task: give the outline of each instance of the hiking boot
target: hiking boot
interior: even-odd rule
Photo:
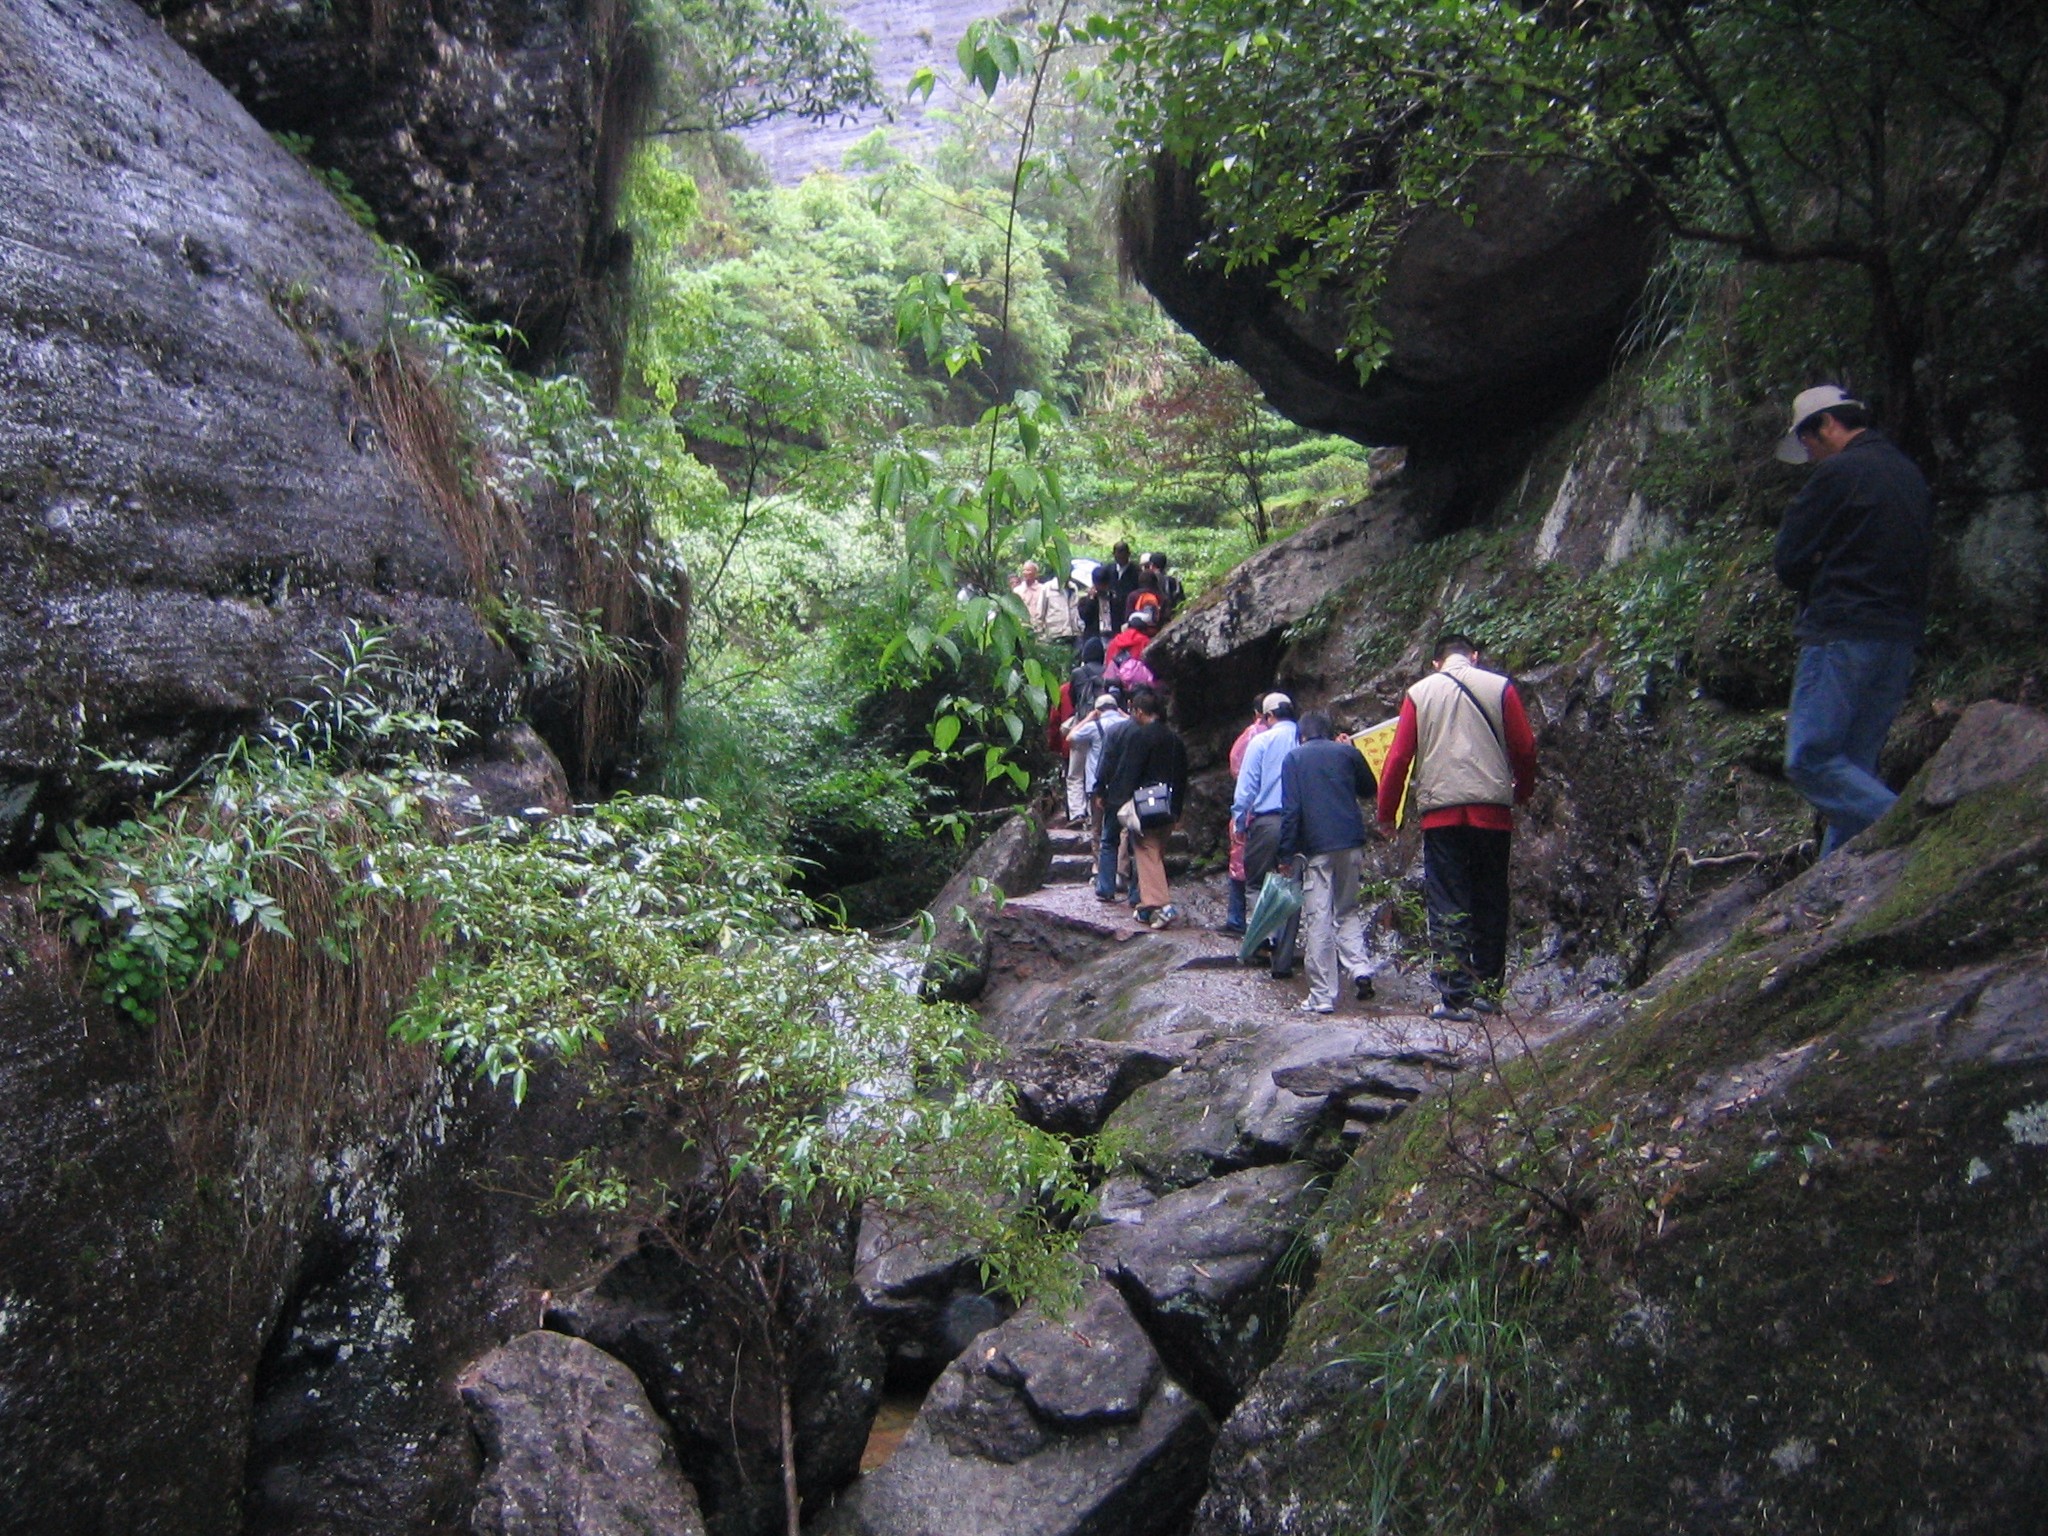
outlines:
[[[1446,1022],[1472,1022],[1474,1015],[1467,1007],[1445,1003],[1440,1003],[1431,1009],[1429,1018],[1435,1021]]]
[[[1179,919],[1179,910],[1173,905],[1169,904],[1158,908],[1150,920],[1149,926],[1155,930],[1164,930],[1174,925]]]
[[[1246,931],[1246,926],[1240,923],[1236,924],[1226,922],[1215,925],[1213,931],[1226,936],[1242,937]]]
[[[1360,1002],[1372,1000],[1375,995],[1374,979],[1370,974],[1360,973],[1354,979],[1355,998]]]

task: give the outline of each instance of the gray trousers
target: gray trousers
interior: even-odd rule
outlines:
[[[1362,877],[1363,847],[1310,856],[1303,879],[1302,938],[1311,1006],[1335,1007],[1346,976],[1371,975],[1374,965],[1365,938],[1358,901]]]

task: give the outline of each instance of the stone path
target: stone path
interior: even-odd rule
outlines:
[[[1074,834],[1052,834],[1048,884],[1015,894],[985,920],[989,948],[978,1004],[988,1031],[1010,1050],[1004,1067],[1025,1119],[1070,1136],[1104,1133],[1114,1159],[1080,1250],[1097,1272],[1080,1313],[1058,1320],[1030,1308],[968,1339],[957,1326],[972,1299],[973,1256],[938,1234],[907,1234],[895,1216],[864,1229],[859,1281],[869,1313],[895,1330],[897,1364],[950,1359],[892,1457],[849,1489],[819,1527],[830,1536],[946,1536],[1030,1531],[1040,1536],[1161,1536],[1178,1528],[1200,1494],[1215,1429],[1284,1340],[1292,1289],[1312,1277],[1315,1256],[1299,1239],[1356,1138],[1472,1059],[1473,1041],[1425,1016],[1434,996],[1422,972],[1388,961],[1369,1004],[1345,996],[1335,1016],[1303,1014],[1306,982],[1238,964],[1235,939],[1212,930],[1225,910],[1222,878],[1172,875],[1181,925],[1158,933],[1134,924],[1127,907],[1097,902]]]

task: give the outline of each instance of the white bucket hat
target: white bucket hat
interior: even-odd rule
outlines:
[[[1791,425],[1776,447],[1775,455],[1778,460],[1794,464],[1809,462],[1809,451],[1797,436],[1798,428],[1814,415],[1837,406],[1862,404],[1835,385],[1821,385],[1804,390],[1796,396],[1793,403]]]

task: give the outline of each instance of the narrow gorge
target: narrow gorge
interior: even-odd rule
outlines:
[[[0,0],[0,1299],[0,1532],[169,1536],[1358,1536],[1374,1532],[2007,1533],[2048,1529],[2048,267],[2042,24],[2022,6],[1912,8],[1974,74],[1947,96],[1896,70],[1898,140],[1954,157],[1895,197],[1941,230],[1888,270],[1917,330],[1864,296],[1865,263],[1779,261],[1790,238],[1702,244],[1682,187],[1487,152],[1423,199],[1442,94],[1346,126],[1341,186],[1251,163],[1329,125],[1332,95],[1383,105],[1392,32],[1446,70],[1470,57],[1396,6],[845,6],[797,0]],[[1326,1018],[1239,955],[1224,923],[1232,741],[1269,688],[1360,731],[1394,717],[1444,631],[1477,634],[1527,704],[1540,775],[1514,835],[1512,964],[1500,1014],[1434,1018],[1415,829],[1367,845],[1376,985]],[[1939,539],[1928,640],[1879,766],[1898,804],[1829,858],[1782,765],[1797,645],[1771,539],[1805,472],[1771,460],[1792,389],[1838,375],[1876,390],[1935,487]],[[1066,817],[1053,709],[1072,645],[1031,635],[1000,582],[1126,538],[1172,550],[1192,595],[1146,648],[1191,772],[1165,863],[1179,921],[1149,929],[1094,893],[1094,837]],[[1716,139],[1708,116],[1670,138],[1647,96],[1615,110],[1657,176]],[[1536,89],[1563,91],[1541,13],[1511,21]],[[1678,14],[1647,0],[1617,9],[1613,37]],[[1994,118],[2010,130],[1987,170],[1970,145]],[[1736,186],[1793,221],[1813,199]]]

